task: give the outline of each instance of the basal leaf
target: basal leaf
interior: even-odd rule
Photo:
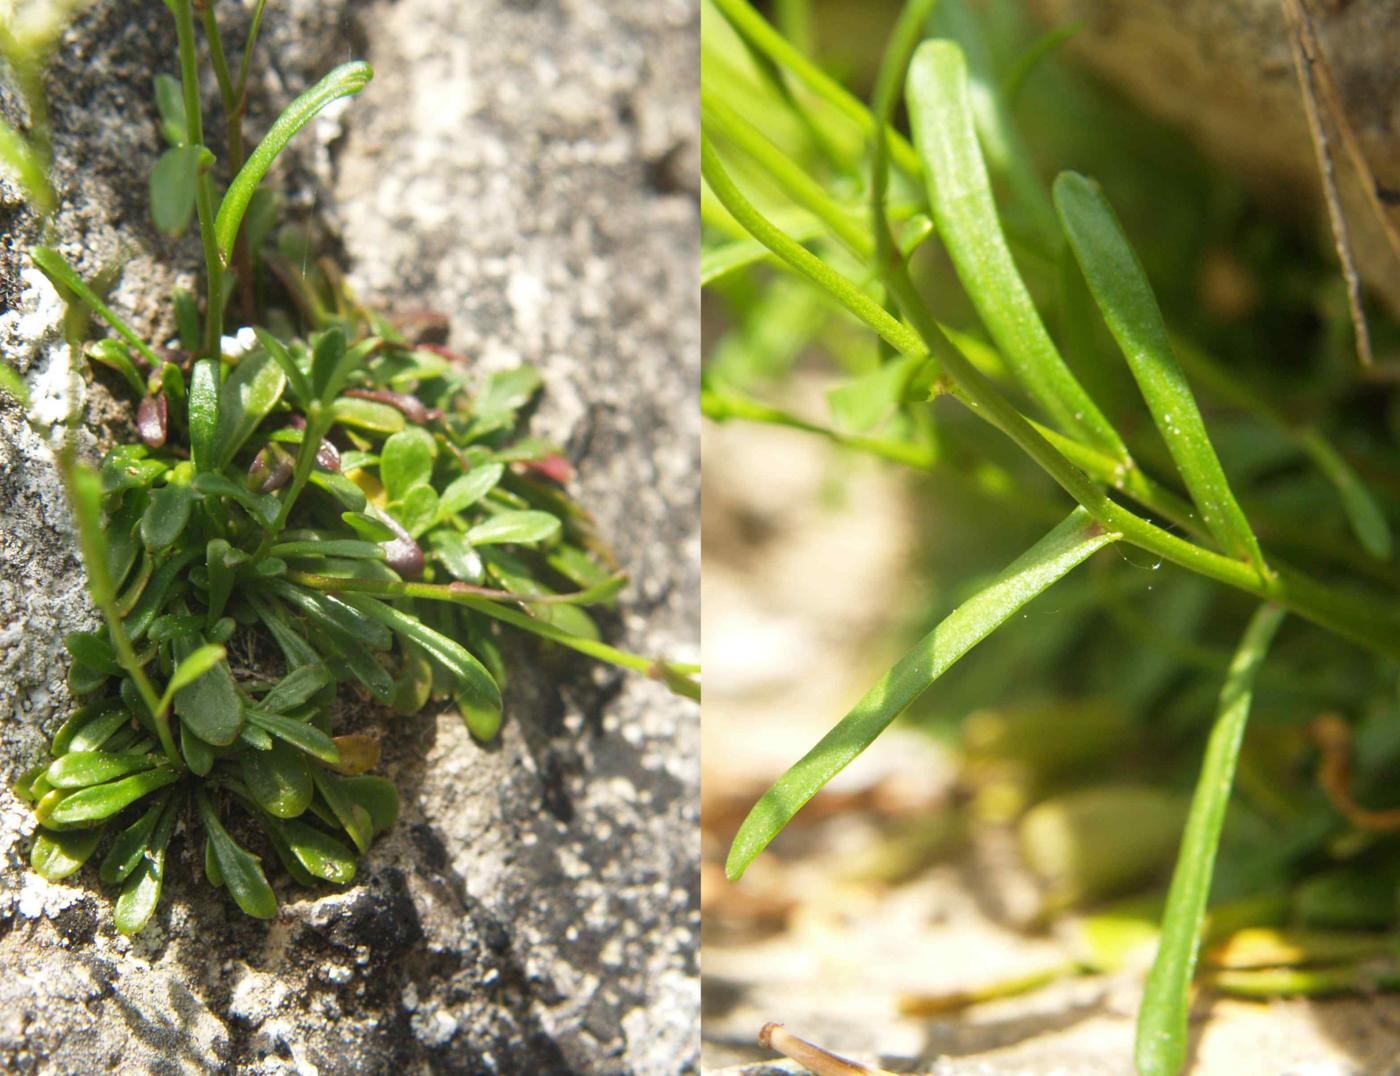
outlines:
[[[187,228],[194,210],[197,179],[202,147],[180,145],[167,149],[157,161],[151,172],[149,186],[152,219],[157,229],[168,238],[178,238]]]
[[[250,916],[262,919],[273,919],[277,912],[277,900],[265,877],[258,858],[239,846],[227,832],[204,791],[200,789],[195,796],[212,852],[212,857],[230,894],[241,909]]]
[[[128,934],[138,933],[147,925],[158,904],[163,883],[167,847],[178,818],[179,799],[172,798],[165,806],[154,828],[144,853],[133,870],[126,879],[114,909],[114,923],[121,932]]]
[[[242,759],[242,772],[247,789],[253,800],[264,810],[278,818],[293,818],[303,813],[310,804],[314,791],[310,770],[304,755],[285,742],[275,742],[270,750],[244,752]]]
[[[157,798],[156,802],[120,834],[113,843],[99,868],[99,876],[104,883],[113,884],[124,881],[138,866],[146,852],[148,841],[169,799],[168,793]]]
[[[41,829],[36,836],[31,853],[31,865],[40,876],[51,882],[57,882],[71,875],[81,868],[95,850],[103,834],[101,829],[54,831]]]
[[[75,751],[60,756],[51,763],[46,772],[46,777],[50,785],[57,788],[79,788],[98,785],[122,776],[150,768],[161,762],[158,757],[152,756],[96,751]]]
[[[54,806],[48,817],[56,824],[78,825],[102,820],[111,816],[137,800],[179,779],[180,772],[166,766],[160,766],[108,783],[85,788],[66,796]]]
[[[196,736],[213,746],[228,746],[236,740],[243,723],[242,706],[226,662],[216,662],[192,682],[174,692],[174,711]],[[174,640],[173,645],[177,661],[183,662],[192,656],[203,643],[198,637],[182,637]]]
[[[191,447],[191,455],[197,471],[203,473],[217,470],[218,455],[216,450],[219,421],[220,387],[220,362],[216,359],[206,358],[194,362],[188,392],[188,425]]]
[[[276,684],[259,701],[259,709],[276,713],[285,713],[306,702],[332,680],[323,668],[312,665],[292,670]]]
[[[325,762],[332,763],[339,761],[339,753],[330,737],[315,726],[291,717],[256,708],[250,707],[247,712],[249,721],[274,736]]]
[[[143,543],[153,552],[159,552],[167,548],[177,540],[188,525],[194,501],[194,492],[189,486],[172,482],[153,491],[147,508],[141,519],[140,530]]]

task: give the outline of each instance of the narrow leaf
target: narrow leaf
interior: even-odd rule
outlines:
[[[1390,560],[1393,544],[1390,527],[1382,508],[1360,478],[1337,449],[1315,430],[1306,430],[1300,436],[1300,442],[1317,467],[1334,487],[1339,497],[1353,533],[1366,551],[1379,560]]]
[[[220,360],[208,358],[195,361],[188,390],[188,424],[191,446],[191,454],[197,471],[203,473],[217,470],[217,432],[219,421]]]
[[[472,505],[497,485],[504,473],[504,466],[499,463],[491,463],[475,468],[452,481],[443,491],[439,498],[438,511],[438,520],[444,520]]]
[[[724,869],[731,880],[738,877],[811,797],[863,751],[905,709],[965,653],[1000,626],[1020,608],[1093,553],[1119,537],[1102,531],[1079,507],[979,593],[958,607],[905,655],[810,752],[783,775],[754,806],[736,834]]]
[[[1201,929],[1211,885],[1216,853],[1230,796],[1238,757],[1251,704],[1254,679],[1285,612],[1279,607],[1265,604],[1253,616],[1230,665],[1185,828],[1163,918],[1158,953],[1148,977],[1137,1024],[1135,1060],[1141,1076],[1175,1076],[1185,1063],[1190,984],[1198,957]]]
[[[174,692],[174,710],[191,732],[207,743],[216,746],[228,746],[236,740],[243,723],[242,706],[226,662],[215,662],[204,670],[203,674]],[[173,642],[175,657],[182,663],[193,656],[202,643],[198,636],[177,638]]]
[[[1121,460],[1129,455],[1121,439],[1069,369],[1050,338],[1013,260],[1000,224],[985,162],[977,138],[966,63],[956,42],[932,38],[919,46],[908,69],[907,97],[915,143],[921,160],[936,229],[976,310],[1022,386],[1063,431],[1083,439]]]
[[[259,703],[259,709],[276,713],[284,713],[304,703],[330,682],[331,678],[322,667],[312,665],[296,669],[286,675],[263,696]]]
[[[113,843],[99,868],[99,878],[108,885],[122,882],[137,868],[146,852],[147,843],[167,803],[170,794],[166,793],[139,818],[122,832]]]
[[[1205,523],[1224,550],[1263,569],[1264,563],[1258,542],[1229,485],[1190,388],[1176,358],[1161,313],[1146,274],[1110,204],[1096,184],[1077,174],[1065,171],[1054,182],[1054,203],[1085,279],[1138,384],[1154,420]]]
[[[131,934],[138,933],[145,927],[158,905],[163,883],[167,846],[178,819],[178,800],[172,799],[164,808],[143,854],[126,880],[116,902],[113,915],[114,923],[122,933]]]
[[[151,768],[161,760],[157,757],[145,755],[94,751],[68,753],[54,760],[48,768],[45,775],[50,785],[57,788],[79,788],[102,784],[122,776]]]
[[[195,196],[199,165],[202,148],[190,145],[168,148],[157,161],[150,174],[149,189],[152,219],[157,229],[168,238],[178,238],[188,227],[195,205]]]
[[[153,552],[160,552],[174,543],[188,526],[195,495],[189,486],[177,483],[164,486],[152,492],[149,503],[140,523],[141,538],[146,547]]]
[[[215,469],[221,470],[233,460],[239,450],[281,398],[287,379],[282,367],[265,351],[259,351],[245,357],[226,379],[220,392],[219,411],[215,440]]]
[[[315,726],[284,715],[250,707],[247,711],[248,721],[274,736],[327,763],[339,762],[339,753],[332,739]]]
[[[239,846],[222,825],[206,794],[201,790],[195,795],[212,852],[212,857],[230,893],[240,908],[248,915],[256,918],[269,919],[275,917],[277,910],[276,898],[264,875],[258,858]]]
[[[242,761],[242,772],[249,794],[258,805],[277,818],[293,818],[303,813],[311,803],[314,792],[310,769],[304,755],[285,742],[276,742],[269,751],[245,751]]]
[[[358,93],[371,79],[373,72],[369,64],[358,61],[339,65],[313,87],[295,99],[279,117],[235,177],[220,205],[215,222],[215,232],[220,252],[226,264],[231,255],[244,214],[258,185],[274,161],[294,135],[333,100]]]

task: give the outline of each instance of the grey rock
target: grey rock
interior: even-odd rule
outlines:
[[[345,893],[305,890],[277,878],[283,913],[270,925],[247,920],[199,880],[196,849],[177,835],[167,894],[155,923],[130,941],[109,926],[109,896],[86,871],[66,884],[43,883],[24,864],[32,822],[7,789],[70,710],[60,636],[94,622],[48,449],[10,401],[0,402],[0,994],[0,1069],[40,1072],[689,1072],[698,1064],[698,710],[650,680],[519,644],[502,740],[478,748],[452,714],[387,720],[383,770],[399,784],[404,810]],[[336,61],[367,54],[378,74],[363,96],[309,130],[280,172],[291,211],[320,220],[360,292],[386,309],[437,308],[451,317],[450,344],[487,372],[527,359],[543,368],[547,388],[532,429],[566,446],[580,490],[635,584],[607,632],[622,647],[691,660],[699,654],[697,136],[698,5],[427,0],[377,4],[299,1],[270,6],[249,126],[258,131],[292,95]],[[144,183],[159,148],[149,86],[153,71],[174,69],[174,38],[163,12],[106,0],[81,18],[52,67],[59,247],[88,276],[125,254],[112,304],[154,341],[173,334],[165,295],[200,265],[197,239],[168,245],[149,226]],[[0,352],[25,375],[48,423],[60,421],[65,377],[55,296],[23,265],[36,225],[0,180]],[[120,384],[100,372],[84,393],[81,450],[92,459],[131,427]],[[247,12],[223,3],[232,28]]]

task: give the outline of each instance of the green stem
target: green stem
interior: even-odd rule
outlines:
[[[214,230],[215,214],[212,176],[207,168],[201,168],[196,185],[196,205],[206,263],[207,286],[205,353],[219,359],[223,325],[223,267]],[[191,0],[173,0],[180,54],[182,85],[186,116],[186,127],[190,145],[205,148],[202,114],[200,98],[194,23]]]
[[[929,312],[902,263],[889,267],[888,283],[913,327],[897,320],[849,280],[785,235],[751,205],[730,179],[712,143],[702,134],[702,174],[720,203],[741,225],[785,262],[820,287],[902,353],[923,359],[931,354],[928,341],[937,347],[937,357],[973,411],[999,427],[1106,529],[1167,560],[1265,600],[1271,600],[1349,640],[1391,657],[1400,657],[1400,626],[1392,610],[1378,602],[1337,592],[1292,569],[1278,565],[1268,574],[1260,574],[1254,567],[1183,540],[1122,507],[1048,441],[985,376],[961,355]]]
[[[584,654],[626,669],[651,675],[666,662],[627,652],[600,642],[571,634],[520,611],[471,593],[455,590],[451,585],[344,578],[292,571],[287,574],[288,581],[325,592],[350,591],[363,592],[388,597],[406,597],[448,602],[465,606],[483,614]]]

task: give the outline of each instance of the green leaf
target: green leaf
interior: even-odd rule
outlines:
[[[294,100],[278,118],[235,177],[219,207],[214,228],[220,253],[225,263],[229,261],[243,217],[254,192],[273,162],[294,135],[333,100],[360,92],[372,77],[373,71],[367,63],[357,61],[337,66],[313,87]]]
[[[147,488],[169,468],[163,461],[147,459],[149,451],[144,444],[120,445],[108,453],[101,465],[100,477],[101,493],[106,496],[131,490]]]
[[[998,216],[975,126],[966,63],[958,45],[947,39],[925,40],[916,51],[908,71],[907,98],[914,139],[922,165],[937,232],[977,313],[1020,383],[1061,429],[1121,460],[1129,455],[1120,437],[1070,371],[1049,336],[1011,256]]]
[[[289,849],[299,863],[310,875],[338,885],[346,885],[353,881],[357,867],[355,854],[336,838],[302,821],[290,820],[281,823],[280,827]]]
[[[247,751],[242,756],[242,772],[249,794],[260,807],[278,818],[293,818],[303,813],[311,803],[314,791],[310,770],[304,755],[285,742],[275,742],[269,751]]]
[[[176,320],[178,337],[181,347],[192,352],[198,349],[202,330],[199,312],[193,295],[187,289],[178,287],[173,290],[172,299]],[[166,371],[173,371],[173,376],[179,378],[181,387],[180,398],[184,398],[182,375],[174,364],[167,363],[163,369],[163,378]]]
[[[367,809],[352,798],[342,782],[349,779],[338,777],[319,767],[314,767],[313,779],[325,802],[362,854],[367,852],[373,837],[374,830],[372,817]]]
[[[130,720],[131,713],[113,702],[101,702],[84,707],[75,713],[56,733],[53,740],[51,750],[56,757],[71,751],[93,751],[98,749],[120,728]]]
[[[142,815],[116,838],[100,865],[99,876],[104,883],[114,884],[124,881],[139,865],[145,854],[148,840],[169,800],[169,793],[162,796]]]
[[[296,719],[250,706],[247,711],[249,721],[274,736],[325,762],[333,763],[339,761],[339,752],[331,738],[314,726]]]
[[[387,650],[392,644],[392,634],[381,624],[357,608],[334,596],[311,591],[280,581],[271,585],[272,592],[329,629],[378,650]]]
[[[337,369],[346,352],[347,344],[344,331],[338,325],[313,336],[312,342],[311,389],[316,399],[329,403],[328,391]]]
[[[182,145],[167,149],[157,161],[150,174],[149,191],[152,219],[158,231],[168,238],[174,239],[182,235],[188,227],[195,205],[195,197],[202,147]]]
[[[1309,429],[1299,434],[1299,441],[1316,466],[1336,489],[1353,533],[1366,551],[1379,560],[1390,560],[1393,544],[1390,527],[1381,506],[1338,450],[1317,431]]]
[[[859,433],[872,430],[891,415],[901,402],[911,377],[927,360],[912,356],[900,356],[886,362],[873,372],[849,380],[828,392],[827,397],[834,424],[840,429]]]
[[[146,381],[137,370],[132,360],[129,347],[122,341],[110,338],[92,342],[84,347],[84,354],[89,358],[118,371],[138,396],[145,396],[147,392]]]
[[[160,357],[119,317],[104,302],[78,275],[57,250],[45,247],[35,247],[30,250],[30,259],[58,288],[61,294],[70,293],[112,326],[124,340],[144,356],[152,368],[159,368],[162,364]]]
[[[258,351],[244,357],[225,381],[220,392],[219,413],[215,443],[215,469],[221,470],[233,461],[238,451],[280,400],[287,382],[283,368],[265,351]]]
[[[1020,608],[1100,548],[1118,538],[1097,526],[1082,508],[1078,508],[980,592],[960,605],[905,655],[812,750],[782,776],[752,808],[735,837],[724,869],[731,880],[740,877],[751,862],[821,788],[858,756],[908,706],[964,654],[999,627]]]
[[[436,441],[430,433],[420,427],[413,426],[391,436],[385,441],[380,455],[379,474],[390,501],[401,500],[409,490],[417,486],[430,484],[437,451]]]
[[[439,498],[438,519],[442,521],[476,503],[499,483],[504,473],[504,464],[494,462],[477,467],[455,479],[445,488]]]
[[[190,683],[178,688],[174,693],[174,710],[191,732],[207,743],[216,746],[228,746],[236,740],[243,723],[242,706],[226,662],[216,662]],[[193,656],[204,640],[196,636],[178,638],[172,642],[176,659],[182,663]]]
[[[194,362],[188,392],[188,424],[192,457],[197,471],[201,473],[217,471],[217,432],[219,425],[220,360],[207,358]]]
[[[528,544],[551,538],[560,531],[560,521],[548,513],[537,511],[507,511],[491,517],[467,531],[465,538],[475,546],[504,543]]]
[[[167,74],[158,74],[155,78],[155,97],[159,116],[162,135],[171,146],[180,146],[189,142],[185,109],[182,88],[178,80]]]
[[[415,617],[367,595],[346,593],[343,600],[420,646],[455,675],[462,689],[477,707],[500,710],[501,702],[499,690],[494,680],[484,666],[460,644],[428,627]]]
[[[260,710],[278,713],[284,713],[306,702],[332,680],[322,667],[312,665],[296,669],[286,675],[263,696],[259,703]]]
[[[529,365],[522,365],[517,368],[496,373],[489,378],[483,392],[476,398],[474,411],[476,416],[487,419],[512,413],[525,405],[541,387],[542,379],[538,369]]]
[[[31,852],[31,867],[44,879],[51,882],[57,882],[71,875],[81,868],[95,850],[103,834],[103,829],[64,831],[53,831],[41,829],[36,836]]]
[[[482,559],[465,537],[453,531],[436,531],[430,537],[433,553],[443,564],[454,578],[474,584],[481,582],[484,570]]]
[[[98,821],[109,817],[144,796],[180,779],[180,772],[167,766],[160,766],[110,783],[84,788],[65,797],[49,812],[48,819],[58,824],[73,825]]]
[[[333,406],[336,423],[378,434],[392,434],[405,429],[406,420],[402,412],[391,406],[376,401],[352,397],[343,397],[336,400]]]
[[[64,637],[63,644],[76,661],[110,675],[117,675],[122,670],[114,652],[104,633],[92,632],[74,632]]]
[[[277,900],[263,873],[259,859],[239,846],[224,828],[206,794],[202,789],[196,792],[196,800],[212,852],[212,857],[230,893],[238,905],[247,915],[262,919],[273,919],[277,912]]]
[[[254,327],[255,334],[267,353],[281,369],[291,387],[293,396],[303,409],[308,408],[314,397],[306,373],[298,364],[290,352],[277,337],[264,328]]]
[[[141,519],[140,531],[143,544],[153,552],[160,552],[172,545],[184,531],[188,525],[194,501],[194,494],[189,486],[177,483],[166,485],[152,492],[148,506]]]
[[[269,550],[272,555],[288,558],[305,557],[321,558],[326,557],[341,557],[355,559],[384,560],[384,552],[380,545],[370,542],[346,539],[325,539],[321,540],[300,540],[276,544]]]
[[[397,789],[393,782],[385,778],[371,775],[340,778],[339,787],[354,802],[363,808],[369,816],[375,833],[381,832],[393,826],[399,815],[399,798]]]
[[[166,858],[166,849],[178,818],[178,800],[172,799],[165,807],[153,832],[150,841],[132,873],[127,877],[114,909],[114,923],[123,934],[139,933],[148,923],[158,904],[162,888]]]
[[[340,507],[351,513],[362,513],[368,504],[367,497],[361,488],[342,474],[317,470],[313,470],[309,476],[311,483],[331,496],[338,502]]]
[[[244,507],[255,520],[266,529],[273,526],[279,513],[279,502],[271,495],[256,493],[220,474],[208,472],[196,476],[192,487],[199,492],[208,496],[225,497]]]
[[[394,530],[378,519],[361,511],[349,511],[342,514],[342,520],[360,535],[362,539],[375,543],[381,543],[395,540],[398,536]]]
[[[392,502],[389,506],[391,512],[412,537],[417,538],[437,522],[439,510],[439,501],[436,493],[429,485],[418,485],[408,490],[401,501]]]
[[[1254,679],[1285,612],[1279,607],[1264,604],[1253,616],[1231,663],[1189,813],[1163,919],[1157,956],[1148,977],[1137,1024],[1135,1060],[1142,1076],[1176,1076],[1186,1059],[1189,991],[1199,949],[1201,929],[1213,874],[1214,864],[1251,703]]]
[[[1262,571],[1264,563],[1258,542],[1229,485],[1190,388],[1174,354],[1163,318],[1144,270],[1112,208],[1096,184],[1076,173],[1064,172],[1054,183],[1054,205],[1091,291],[1132,372],[1156,424],[1208,529],[1228,554],[1248,560]]]
[[[46,770],[46,777],[50,785],[57,788],[80,788],[101,784],[122,776],[151,768],[160,762],[159,757],[146,755],[93,751],[67,753],[54,760]]]
[[[482,742],[488,742],[496,738],[502,725],[502,711],[498,708],[489,708],[477,706],[469,697],[458,695],[455,700],[460,716],[472,736]]]

